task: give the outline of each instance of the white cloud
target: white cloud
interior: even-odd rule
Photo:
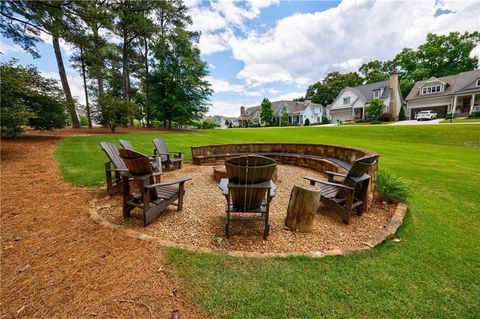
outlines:
[[[274,97],[269,100],[274,101],[282,100],[289,101],[290,101],[296,98],[297,98],[301,97],[305,95],[305,92],[303,91],[301,92],[293,92],[287,93],[280,95]]]
[[[240,107],[249,105],[250,104],[237,100],[233,101],[229,100],[220,100],[216,101],[212,101],[212,106],[207,114],[212,116],[215,115],[231,116],[235,116],[235,117],[240,115]]]
[[[22,49],[22,48],[15,44],[11,45],[6,43],[0,42],[0,51],[4,54],[21,54],[26,52]]]
[[[238,84],[232,84],[228,81],[209,76],[207,76],[206,79],[210,84],[215,93],[235,93],[242,94],[248,96],[262,96],[261,91],[248,89],[246,86]]]
[[[449,1],[438,2],[434,0],[413,2],[414,1],[343,1],[338,6],[322,12],[296,14],[279,20],[274,28],[262,34],[252,30],[245,37],[236,36],[229,38],[227,44],[232,50],[233,57],[244,64],[243,69],[236,76],[248,84],[256,82],[267,83],[278,81],[305,85],[317,81],[332,71],[348,72],[357,70],[361,63],[375,59],[383,60],[390,59],[404,47],[416,47],[425,41],[426,34],[430,32],[444,34],[453,31],[474,31],[480,29],[480,7],[477,2]],[[435,17],[435,13],[439,8],[453,12]]]
[[[208,55],[217,52],[221,52],[229,49],[229,41],[232,36],[235,29],[239,29],[245,32],[247,31],[245,21],[253,19],[259,16],[263,8],[273,5],[278,5],[279,0],[250,0],[246,1],[238,0],[211,1],[209,6],[205,6],[201,1],[191,0],[186,3],[189,8],[189,14],[192,18],[193,24],[190,28],[196,31],[201,31],[199,47],[203,55]]]

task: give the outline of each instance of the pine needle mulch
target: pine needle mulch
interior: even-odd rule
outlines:
[[[198,318],[202,317],[195,305],[185,298],[178,281],[168,269],[160,247],[153,243],[125,237],[121,232],[101,227],[91,221],[86,212],[92,193],[99,190],[71,186],[63,182],[52,154],[60,138],[49,133],[47,136],[35,135],[24,136],[15,140],[3,140],[1,147],[1,306],[0,317],[5,318],[167,318]]]

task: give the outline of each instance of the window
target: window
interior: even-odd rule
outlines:
[[[345,105],[349,105],[350,103],[350,97],[344,97],[343,100],[343,104]]]
[[[436,85],[434,86],[426,87],[422,88],[422,92],[420,93],[425,94],[438,93],[442,91],[442,86],[440,85]]]
[[[379,98],[380,96],[380,90],[374,90],[373,93],[373,98]]]
[[[480,79],[477,79],[476,84],[476,86],[480,86]]]

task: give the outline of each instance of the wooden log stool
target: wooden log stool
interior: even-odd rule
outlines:
[[[227,178],[226,168],[225,165],[218,165],[213,167],[213,177],[215,181],[220,182],[221,179],[223,178]]]
[[[295,185],[292,190],[289,202],[286,219],[285,220],[285,225],[289,230],[301,232],[310,232],[313,226],[314,219],[320,202],[320,190],[312,186],[301,186]]]

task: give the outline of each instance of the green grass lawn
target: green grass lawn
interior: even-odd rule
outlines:
[[[199,254],[176,249],[167,249],[168,262],[181,279],[189,295],[210,318],[316,318],[320,317],[369,318],[479,318],[480,309],[480,125],[396,126],[373,126],[359,126],[258,129],[240,129],[160,134],[110,135],[68,138],[60,142],[54,155],[67,182],[86,185],[101,185],[103,181],[103,163],[106,158],[102,153],[98,144],[101,140],[117,142],[118,138],[128,138],[141,151],[151,153],[153,137],[160,136],[166,139],[171,149],[183,151],[190,158],[189,147],[193,145],[250,142],[284,142],[340,144],[370,149],[380,154],[380,166],[387,168],[406,182],[414,195],[405,222],[397,235],[403,240],[399,243],[387,242],[368,253],[344,257],[330,257],[316,260],[307,257],[262,259],[225,257],[211,254]]]
[[[460,119],[454,119],[453,118],[452,123],[461,123],[476,122],[480,122],[480,118],[464,118]],[[441,121],[439,122],[441,123],[451,123],[451,121],[446,119]]]

